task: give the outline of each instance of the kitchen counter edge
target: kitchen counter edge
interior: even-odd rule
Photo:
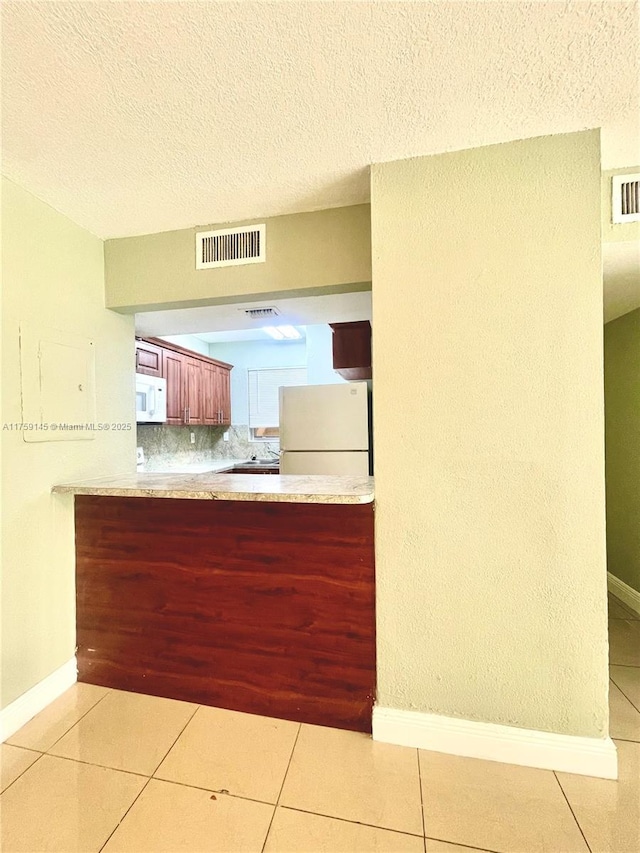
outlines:
[[[208,500],[335,504],[363,504],[372,503],[374,499],[374,477],[307,475],[201,474],[137,473],[128,475],[113,476],[56,485],[52,487],[52,493],[63,494],[126,497]]]

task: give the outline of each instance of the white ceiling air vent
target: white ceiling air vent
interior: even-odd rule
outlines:
[[[622,223],[640,221],[640,174],[628,174],[612,176],[612,223]]]
[[[280,313],[278,309],[274,307],[256,307],[258,308],[242,309],[247,316],[252,319],[260,319],[267,318],[279,315]]]
[[[266,258],[265,224],[261,224],[196,233],[196,269],[205,269],[229,266],[264,262]]]

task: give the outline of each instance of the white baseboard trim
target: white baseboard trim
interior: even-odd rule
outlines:
[[[399,710],[376,706],[373,710],[373,740],[461,756],[617,780],[617,754],[615,745],[610,738],[601,739],[566,735],[447,717],[432,714]]]
[[[75,656],[0,711],[0,740],[2,743],[63,693],[77,681],[77,662]]]
[[[627,606],[640,616],[640,593],[624,582],[609,572],[607,572],[608,584],[608,590],[623,602]]]

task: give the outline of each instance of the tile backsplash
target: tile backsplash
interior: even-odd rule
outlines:
[[[261,457],[267,455],[265,444],[254,442],[248,440],[249,429],[248,425],[233,425],[229,427],[212,427],[213,441],[213,458],[230,458],[249,459],[253,454]],[[229,431],[229,439],[226,443],[222,437],[225,431]],[[270,445],[277,449],[277,441]]]
[[[200,426],[195,425],[183,426],[175,426],[148,424],[138,424],[137,429],[137,445],[143,448],[147,471],[170,462],[205,462],[211,459],[248,459],[254,454],[260,457],[268,455],[264,444],[248,441],[248,425],[233,425],[228,427]],[[223,436],[225,432],[229,432],[229,441],[224,441]],[[190,433],[195,434],[195,443],[191,444]],[[277,441],[270,445],[277,450]]]

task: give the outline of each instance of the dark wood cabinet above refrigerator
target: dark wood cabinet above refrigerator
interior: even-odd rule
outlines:
[[[347,380],[366,380],[372,378],[371,340],[371,325],[369,321],[359,321],[330,324],[333,332],[333,369]]]

